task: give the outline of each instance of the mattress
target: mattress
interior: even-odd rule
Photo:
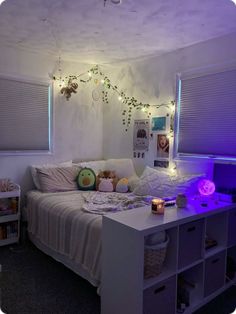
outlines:
[[[80,191],[53,193],[42,193],[38,191],[30,191],[27,195],[27,207],[26,212],[27,216],[29,237],[37,247],[57,260],[61,262],[74,271],[86,279],[95,286],[100,286],[101,270],[101,238],[102,216],[86,212],[81,209],[84,203],[84,196],[85,192],[81,193]],[[96,193],[94,192],[86,192],[88,193]]]
[[[27,193],[27,204],[26,213],[28,224],[28,234],[33,243],[40,249],[62,263],[87,280],[95,286],[100,287],[101,277],[101,251],[102,215],[112,211],[114,212],[131,208],[143,206],[147,204],[143,197],[138,197],[131,193],[122,194],[113,192],[109,193],[105,193],[93,191],[83,192],[85,191],[76,191],[52,193],[44,193],[37,191],[31,191]]]

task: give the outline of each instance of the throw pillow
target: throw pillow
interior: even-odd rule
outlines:
[[[96,186],[96,176],[93,170],[93,169],[84,167],[80,170],[76,179],[77,185],[79,190],[95,190]]]
[[[170,174],[167,172],[161,171],[151,168],[147,166],[144,171],[140,178],[139,182],[133,192],[138,195],[144,196],[146,195],[150,195],[163,198],[166,197],[175,197],[179,193],[187,193],[185,194],[195,193],[197,190],[197,183],[203,176],[198,174],[190,175],[178,176]]]
[[[80,168],[76,167],[72,166],[73,167],[65,167],[43,168],[36,168],[39,181],[40,185],[40,190],[43,192],[51,192],[72,191],[77,190],[76,177]]]
[[[68,160],[70,161],[67,161],[59,163],[49,164],[35,165],[31,165],[30,167],[32,178],[35,186],[39,191],[40,189],[40,184],[39,179],[37,173],[37,169],[53,168],[62,167],[68,167],[72,166],[72,160]]]

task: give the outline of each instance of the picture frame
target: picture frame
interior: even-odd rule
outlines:
[[[166,116],[161,116],[163,117],[154,117],[152,118],[151,127],[152,131],[166,131],[166,127],[167,123]]]

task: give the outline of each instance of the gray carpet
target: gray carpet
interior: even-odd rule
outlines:
[[[35,248],[31,243],[26,241],[23,245],[16,245],[0,247],[0,263],[2,266],[1,280],[0,284],[1,288],[2,310],[8,314],[100,314],[100,299],[96,292],[95,288],[87,282],[62,265]],[[194,313],[196,314],[228,314],[233,312],[236,306],[236,287],[234,286],[219,296],[206,306]]]
[[[31,244],[28,243],[21,246],[16,245],[12,246],[0,247],[0,264],[2,265],[1,284],[2,310],[8,314],[72,314],[76,313],[81,314],[100,314],[100,299],[96,292],[96,288],[91,285],[86,281],[72,272],[61,264],[57,262],[40,251]]]

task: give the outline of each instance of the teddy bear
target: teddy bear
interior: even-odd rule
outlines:
[[[78,88],[78,84],[76,82],[72,82],[71,78],[68,82],[68,86],[62,88],[61,90],[61,94],[65,94],[63,95],[65,96],[68,101],[69,99],[70,98],[72,93],[77,93],[76,89]]]
[[[118,182],[118,179],[116,175],[115,171],[105,170],[104,171],[100,171],[97,176],[96,183],[96,188],[98,191],[105,192],[111,192],[115,191],[117,182]]]

